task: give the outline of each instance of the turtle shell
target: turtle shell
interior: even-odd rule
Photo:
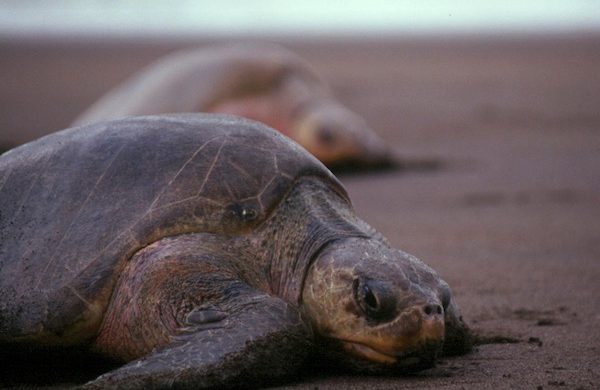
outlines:
[[[35,338],[57,339],[73,344],[92,336],[100,322],[120,270],[136,251],[163,237],[192,232],[208,232],[231,235],[249,231],[266,219],[300,177],[310,175],[320,177],[345,197],[343,187],[322,164],[292,141],[259,123],[230,116],[194,114],[180,114],[131,118],[64,130],[12,150],[0,156],[0,316],[0,341]]]

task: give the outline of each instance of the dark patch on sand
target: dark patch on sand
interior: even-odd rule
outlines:
[[[577,314],[569,311],[566,307],[560,307],[556,309],[544,310],[517,309],[513,313],[517,319],[521,320],[534,322],[536,326],[553,326],[566,325],[569,318],[577,317]]]
[[[534,344],[540,347],[543,346],[543,343],[541,339],[537,337],[529,337],[527,342],[530,344]]]
[[[554,318],[541,318],[537,320],[536,325],[539,326],[550,326],[565,325],[566,323],[562,321],[558,320]]]
[[[477,346],[478,345],[495,344],[513,344],[520,343],[523,341],[512,336],[498,335],[493,335],[473,334],[473,344]]]

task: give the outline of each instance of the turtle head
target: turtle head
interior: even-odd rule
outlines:
[[[292,132],[293,138],[327,166],[332,167],[349,165],[360,166],[389,166],[394,164],[393,157],[391,151],[381,138],[368,127],[364,119],[333,100],[323,99],[312,102],[303,108],[298,115]]]
[[[321,251],[311,266],[306,278],[302,300],[303,309],[325,347],[325,353],[335,361],[362,371],[402,373],[430,367],[442,349],[449,352],[464,352],[456,350],[468,348],[467,331],[447,284],[430,268],[413,256],[391,248],[378,240],[352,238],[334,242]]]

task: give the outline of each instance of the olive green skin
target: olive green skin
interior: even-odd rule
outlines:
[[[0,345],[23,348],[76,346],[128,363],[85,385],[90,388],[203,388],[271,383],[293,375],[312,353],[320,353],[346,366],[374,372],[400,372],[432,365],[446,337],[445,349],[452,352],[468,350],[468,334],[448,287],[432,270],[414,258],[390,247],[386,240],[355,215],[343,186],[319,161],[285,137],[259,123],[228,116],[185,114],[132,118],[61,131],[0,155]],[[366,284],[385,305],[385,318],[372,319],[364,309]],[[357,345],[345,335],[349,332],[362,335]]]

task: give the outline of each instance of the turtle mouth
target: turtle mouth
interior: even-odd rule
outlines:
[[[396,376],[407,375],[433,367],[441,349],[441,343],[433,341],[422,342],[417,346],[406,348],[387,348],[368,345],[364,342],[337,338],[329,336],[322,336],[321,351],[324,360],[319,360],[319,367],[329,364],[342,370],[368,375],[385,375]]]
[[[387,364],[394,364],[398,362],[398,355],[382,352],[364,344],[356,342],[344,340],[340,340],[342,345],[342,348],[348,352],[356,356],[364,358],[368,360],[380,363]]]
[[[380,364],[396,368],[405,369],[408,371],[418,370],[432,366],[441,349],[442,343],[432,340],[425,341],[414,347],[395,351],[387,350],[382,350],[365,344],[365,343],[348,340],[338,339],[343,349],[354,357]]]

